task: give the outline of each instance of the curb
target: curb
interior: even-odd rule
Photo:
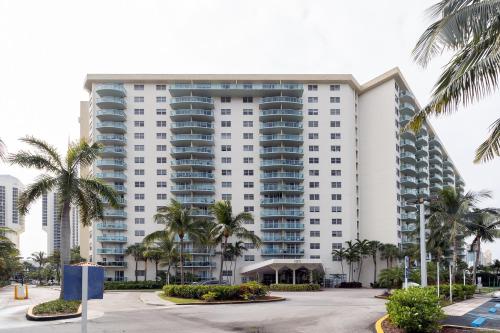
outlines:
[[[80,305],[77,312],[75,313],[68,314],[52,315],[37,315],[33,314],[33,309],[36,305],[29,307],[26,314],[26,318],[31,321],[48,321],[66,319],[76,318],[81,316],[82,312],[82,306]]]
[[[476,332],[482,332],[480,331],[489,332],[500,332],[500,330],[496,329],[480,327],[475,327],[463,326],[457,325],[445,324],[441,326],[444,327],[446,327],[464,329],[470,329]]]
[[[376,321],[375,327],[376,333],[384,333],[384,331],[382,327],[382,322],[386,319],[387,319],[389,315],[387,314],[385,315]]]
[[[262,303],[277,302],[284,301],[287,299],[283,297],[274,296],[277,298],[273,299],[261,300],[245,301],[233,300],[235,301],[214,302],[201,302],[175,304],[178,305],[217,305],[238,304],[249,304]]]

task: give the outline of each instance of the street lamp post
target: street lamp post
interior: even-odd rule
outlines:
[[[426,288],[427,284],[427,268],[426,259],[427,255],[426,254],[425,231],[425,213],[424,198],[419,198],[420,216],[419,222],[420,230],[420,250],[421,280],[421,286]]]

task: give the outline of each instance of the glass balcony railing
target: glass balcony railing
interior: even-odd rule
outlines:
[[[126,268],[127,266],[127,262],[123,261],[100,261],[96,263],[98,264],[98,265],[106,267],[121,267]]]
[[[112,188],[119,193],[123,193],[126,192],[127,189],[126,188],[124,185],[111,185]]]
[[[118,146],[114,147],[105,147],[101,149],[100,154],[102,156],[119,156],[123,157],[126,156],[126,149],[123,147]]]
[[[207,147],[198,147],[192,146],[190,147],[175,147],[171,149],[171,154],[177,155],[177,154],[181,155],[192,154],[197,155],[195,154],[206,155],[211,155],[215,154],[213,148]]]
[[[213,217],[210,211],[209,210],[197,209],[191,209],[190,212],[190,216],[193,217],[198,217],[209,218]]]
[[[261,224],[261,229],[264,230],[279,230],[283,229],[298,230],[304,230],[304,224],[300,223],[292,223],[270,222],[266,222]]]
[[[100,222],[96,224],[97,229],[100,230],[127,230],[127,224],[123,223],[106,223]]]
[[[272,154],[286,154],[303,155],[303,148],[297,147],[265,147],[267,148],[262,148],[260,149],[260,153],[261,155]]]
[[[125,124],[122,122],[105,121],[101,122],[97,122],[96,127],[100,132],[117,132],[122,133],[126,132],[127,128]]]
[[[415,212],[411,212],[409,213],[402,213],[401,215],[401,219],[404,220],[416,220],[417,218],[417,214]]]
[[[97,248],[96,250],[97,254],[116,254],[121,255],[125,254],[125,249],[123,248]]]
[[[103,172],[101,173],[97,173],[95,174],[97,178],[111,180],[120,180],[122,181],[127,179],[127,177],[124,173],[120,172]]]
[[[262,106],[279,104],[283,104],[291,106],[296,105],[301,107],[303,103],[302,98],[286,96],[276,96],[274,97],[263,97],[260,102],[261,107]]]
[[[118,159],[102,159],[96,161],[96,166],[100,167],[113,168],[123,169],[126,168],[126,164],[124,160]]]
[[[209,97],[191,96],[184,96],[182,97],[173,97],[170,102],[170,105],[174,108],[183,107],[187,107],[191,106],[194,108],[213,108],[214,104],[214,100],[213,99]]]
[[[281,198],[267,198],[261,199],[261,205],[303,205],[304,203],[304,199],[300,198],[294,198],[296,197],[291,198],[283,197]]]
[[[429,189],[427,188],[421,188],[419,189],[418,190],[418,197],[428,197],[429,195]]]
[[[126,95],[126,91],[123,85],[124,84],[114,83],[102,83],[100,84],[96,84],[95,89],[96,93],[100,95],[101,96],[112,96],[123,97]]]
[[[214,175],[212,173],[204,172],[176,172],[172,174],[172,179],[203,179],[212,180],[214,179]]]
[[[400,168],[401,171],[407,173],[415,173],[416,171],[416,169],[414,165],[408,164],[402,164]]]
[[[173,135],[171,138],[172,143],[173,142],[177,142],[186,141],[186,142],[193,141],[198,141],[210,143],[213,143],[214,140],[213,135],[193,134],[181,134],[177,135]]]
[[[412,232],[416,231],[416,225],[412,224],[408,225],[402,225],[401,230],[403,232]]]
[[[444,171],[439,163],[438,165],[434,159],[430,161],[430,169],[432,172],[436,172],[441,173]]]
[[[294,209],[289,210],[283,209],[284,210],[278,209],[265,209],[261,211],[261,217],[302,217],[304,216],[304,212],[300,210],[292,210]]]
[[[263,242],[304,242],[304,236],[291,236],[277,235],[275,236],[263,236],[262,239]]]
[[[417,190],[412,188],[404,188],[402,189],[401,190],[401,195],[407,198],[410,197],[416,197],[417,193]]]
[[[185,267],[214,267],[216,266],[215,262],[205,261],[187,261],[182,265]]]
[[[261,167],[280,167],[278,166],[287,167],[303,167],[303,162],[302,160],[298,160],[278,159],[274,159],[270,160],[262,160],[261,163]]]
[[[290,184],[264,184],[261,188],[261,192],[304,192],[304,186],[300,185]]]
[[[400,90],[400,94],[399,95],[400,99],[405,100],[414,100],[414,95],[410,92],[406,90]]]
[[[264,172],[261,176],[261,180],[283,179],[292,179],[303,180],[304,177],[302,173],[294,172]]]
[[[121,135],[97,135],[96,137],[96,141],[102,143],[121,144],[126,144],[126,140],[125,136]]]
[[[263,135],[260,137],[260,141],[263,142],[282,141],[288,141],[303,142],[303,136],[299,135],[285,134],[276,134],[274,135]]]
[[[221,90],[226,91],[245,91],[247,92],[263,90],[264,91],[303,91],[303,84],[287,83],[243,83],[239,84],[231,83],[194,83],[192,84],[188,83],[184,84],[182,83],[180,84],[174,84],[169,87],[170,91],[181,90],[181,91],[188,90],[186,91],[195,90],[195,91],[202,90],[217,91]]]
[[[194,166],[212,168],[214,167],[214,163],[212,160],[208,160],[188,159],[183,159],[181,160],[175,160],[171,161],[171,165],[172,167],[181,166]]]
[[[260,111],[260,117],[264,118],[265,117],[276,117],[276,116],[280,117],[284,117],[286,118],[287,116],[295,118],[302,118],[303,114],[301,110],[289,109],[266,109],[268,110],[264,110]]]
[[[179,203],[184,204],[193,204],[210,205],[214,203],[216,200],[212,197],[192,196],[194,197],[181,197],[177,196],[176,199]]]
[[[213,123],[209,122],[193,121],[185,121],[183,122],[177,122],[171,123],[171,129],[175,130],[176,129],[205,129],[211,130],[215,129]]]
[[[435,182],[437,181],[441,182],[443,181],[443,177],[441,175],[434,173],[430,175],[430,178],[431,182]]]
[[[401,183],[406,184],[415,185],[417,183],[417,179],[416,177],[408,176],[404,176],[402,177],[401,178]]]
[[[409,148],[414,150],[415,148],[415,142],[409,139],[405,139],[400,141],[400,146],[405,149],[409,149]]]
[[[400,118],[400,122],[402,125],[406,125],[406,123],[408,123],[413,117],[409,115],[401,115]]]
[[[117,198],[117,202],[118,204],[123,206],[126,205],[126,199],[124,198]],[[101,199],[102,203],[107,204],[109,204],[109,200],[108,200],[104,198]]]
[[[400,154],[400,158],[403,160],[406,160],[415,161],[416,157],[414,153],[410,152],[403,152]]]
[[[127,238],[126,236],[116,235],[101,235],[103,236],[98,236],[96,237],[97,241],[102,242],[120,242],[122,243],[127,242]]]
[[[399,107],[401,112],[407,112],[413,114],[415,113],[415,109],[414,105],[413,105],[409,103],[400,103],[400,107]]]
[[[105,216],[103,217],[116,218],[125,218],[127,217],[127,213],[125,211],[121,210],[104,210],[103,215]]]
[[[119,97],[115,97],[105,96],[106,97],[102,97],[96,98],[96,104],[102,109],[107,109],[111,108],[118,109],[125,109],[126,107],[126,102],[124,98]]]
[[[300,122],[282,121],[276,121],[274,122],[265,122],[260,124],[260,129],[302,129],[304,125]]]
[[[126,115],[124,111],[123,110],[115,109],[105,109],[101,110],[96,111],[96,117],[101,120],[108,120],[123,121],[126,119]]]
[[[282,256],[289,255],[303,255],[304,253],[304,249],[287,249],[269,248],[263,248],[261,251],[261,255],[284,255]]]
[[[175,185],[171,186],[171,192],[215,192],[215,186],[211,185],[201,184],[188,184],[184,185]]]

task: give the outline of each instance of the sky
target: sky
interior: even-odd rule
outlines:
[[[378,1],[356,0],[302,0],[202,0],[162,1],[144,0],[137,1],[115,0],[55,1],[0,0],[0,136],[12,153],[24,146],[17,139],[28,134],[43,138],[63,151],[69,141],[79,138],[79,101],[89,98],[83,84],[86,73],[351,73],[361,84],[396,66],[400,68],[422,106],[427,102],[442,67],[448,59],[446,55],[436,59],[425,69],[412,62],[411,51],[418,38],[431,21],[424,11],[437,0],[386,0]],[[499,116],[500,94],[496,94],[454,115],[430,120],[466,182],[466,190],[490,189],[495,196],[481,205],[500,207],[500,158],[487,164],[472,164],[475,149],[486,137],[489,125]],[[37,250],[46,250],[46,236],[41,229],[41,203],[37,202],[26,217],[26,230],[21,237],[21,252],[24,257]],[[0,174],[11,174],[27,184],[37,176],[37,172],[0,163]],[[483,246],[492,250],[494,257],[500,258],[500,242]]]

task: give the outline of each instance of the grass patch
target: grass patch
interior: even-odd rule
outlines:
[[[167,296],[163,293],[159,293],[159,296],[163,299],[177,304],[196,303],[202,303],[202,301],[198,299],[187,298],[183,298]]]
[[[79,301],[67,301],[57,299],[59,300],[54,300],[36,305],[33,310],[33,314],[38,315],[44,315],[65,314],[69,314],[77,312],[81,302]]]

